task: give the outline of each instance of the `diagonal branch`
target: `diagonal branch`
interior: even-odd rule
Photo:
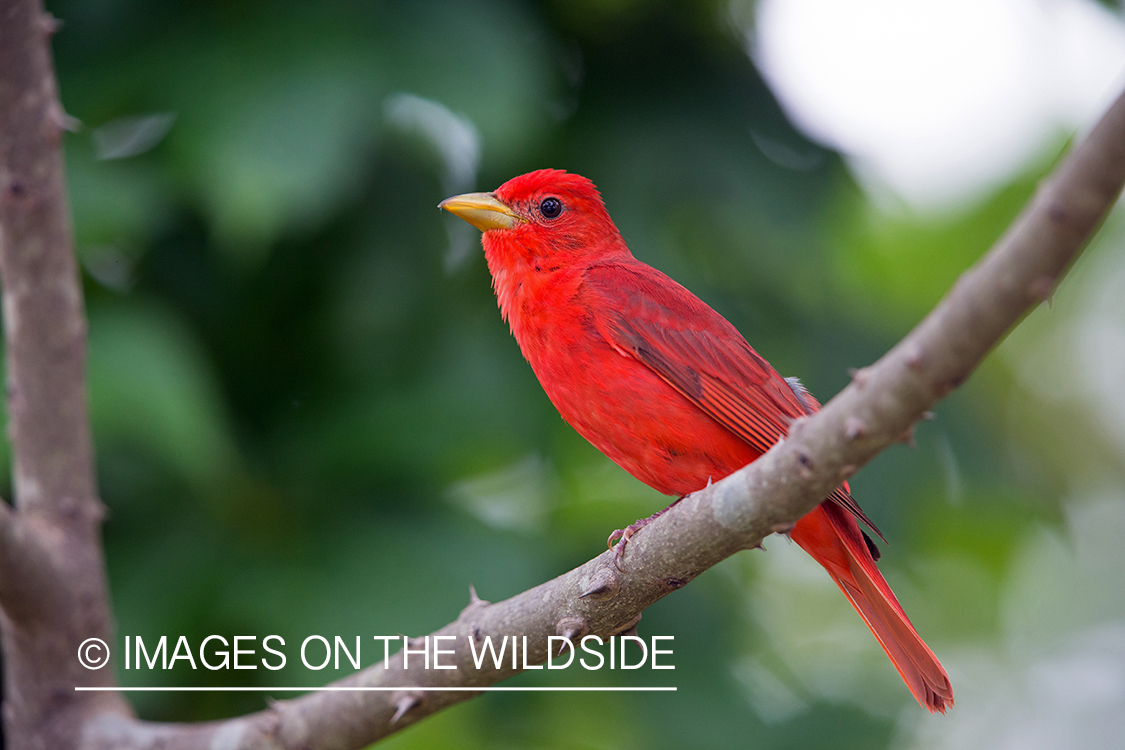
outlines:
[[[966,272],[931,314],[877,363],[857,373],[852,383],[817,414],[794,425],[789,436],[758,461],[672,507],[633,539],[624,558],[625,572],[615,570],[610,551],[557,578],[502,602],[491,604],[474,599],[456,620],[427,638],[450,636],[452,670],[425,669],[417,656],[408,670],[399,655],[335,684],[340,687],[379,687],[389,692],[314,693],[241,718],[201,725],[152,724],[116,716],[105,716],[90,727],[85,748],[204,748],[222,740],[224,748],[358,748],[477,693],[394,690],[409,687],[454,687],[463,690],[490,685],[523,670],[509,666],[474,669],[468,642],[480,643],[484,637],[528,636],[528,665],[545,661],[549,636],[617,635],[633,626],[645,608],[735,552],[756,546],[766,535],[788,527],[883,449],[902,438],[933,405],[959,385],[1023,315],[1048,297],[1115,200],[1125,180],[1125,95],[1121,96],[1085,140],[1057,168],[1004,237],[976,266]]]

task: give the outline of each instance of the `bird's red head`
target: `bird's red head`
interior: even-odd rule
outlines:
[[[454,196],[439,205],[484,231],[485,253],[519,257],[525,262],[553,258],[552,266],[580,263],[628,252],[593,183],[585,177],[555,169],[542,169],[513,178],[491,193],[478,193]]]
[[[585,177],[555,169],[542,169],[513,178],[498,188],[492,195],[513,209],[529,223],[552,229],[557,233],[561,234],[599,224],[612,224],[599,193],[593,183]]]

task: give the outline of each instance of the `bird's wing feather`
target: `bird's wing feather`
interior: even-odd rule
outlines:
[[[679,284],[657,270],[636,261],[615,262],[589,267],[584,278],[591,292],[607,304],[596,306],[604,312],[594,323],[613,348],[637,359],[715,420],[761,453],[786,436],[793,420],[818,410],[819,404],[801,387],[788,382],[746,342],[729,322]],[[855,515],[882,539],[882,535],[850,495],[845,482],[830,498]]]

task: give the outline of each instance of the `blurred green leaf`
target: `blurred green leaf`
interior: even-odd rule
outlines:
[[[206,496],[238,463],[222,401],[202,348],[183,324],[158,305],[142,304],[92,310],[90,316],[90,351],[88,376],[91,399],[91,416],[99,443],[135,442],[146,446]]]

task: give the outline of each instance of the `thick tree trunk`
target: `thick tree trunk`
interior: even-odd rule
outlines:
[[[4,662],[3,713],[6,747],[56,749],[73,745],[85,720],[98,711],[129,712],[117,693],[75,694],[76,683],[114,685],[112,665],[90,672],[77,661],[79,645],[89,637],[113,643],[100,531],[103,508],[97,497],[84,381],[86,330],[82,293],[75,261],[60,144],[65,117],[58,101],[49,43],[55,24],[36,0],[4,0],[0,5],[0,274],[2,278],[10,439],[13,446],[14,510],[4,505],[0,510],[0,628]]]

